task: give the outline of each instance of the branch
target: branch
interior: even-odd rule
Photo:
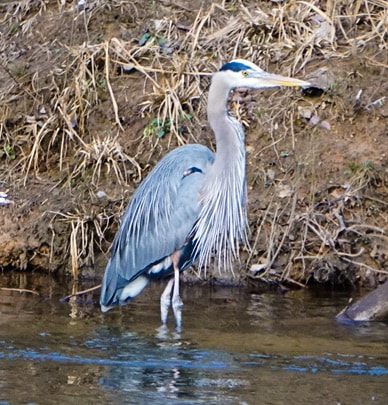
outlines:
[[[98,289],[101,288],[101,284],[98,285],[93,287],[92,287],[88,289],[84,290],[74,293],[71,294],[64,297],[59,300],[60,302],[64,302],[68,301],[71,297],[76,296],[82,295],[87,293]]]

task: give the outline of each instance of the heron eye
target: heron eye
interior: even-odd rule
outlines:
[[[247,77],[248,76],[248,72],[246,71],[242,71],[242,75],[243,77]]]
[[[181,180],[183,179],[191,174],[196,173],[203,173],[203,171],[202,170],[198,168],[193,166],[193,167],[188,168],[183,171],[183,175]]]

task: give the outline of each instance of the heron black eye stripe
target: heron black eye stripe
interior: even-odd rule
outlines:
[[[203,173],[202,170],[196,167],[191,167],[189,168],[185,170],[184,170],[183,174],[182,179],[196,172]]]

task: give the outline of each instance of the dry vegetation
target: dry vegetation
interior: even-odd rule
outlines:
[[[206,124],[205,107],[209,76],[224,62],[237,57],[252,60],[266,70],[310,79],[325,91],[317,96],[285,90],[257,93],[238,92],[233,95],[230,108],[247,127],[248,173],[251,247],[245,250],[238,274],[240,279],[262,280],[300,285],[315,281],[334,284],[375,283],[387,277],[387,202],[386,93],[388,9],[384,0],[242,1],[164,1],[116,0],[74,1],[25,0],[0,3],[0,191],[4,199],[0,209],[0,268],[68,270],[76,277],[101,271],[120,216],[135,187],[160,157],[173,147],[187,142],[214,143]],[[229,277],[212,272],[211,277]]]

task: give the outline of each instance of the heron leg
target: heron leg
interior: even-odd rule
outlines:
[[[183,303],[180,297],[179,292],[179,277],[180,273],[178,263],[179,265],[179,258],[181,252],[177,251],[172,254],[171,258],[174,271],[174,277],[169,280],[166,287],[161,296],[160,302],[161,310],[161,320],[164,325],[167,323],[168,313],[169,307],[171,303],[173,308],[176,324],[177,329],[181,329],[182,323],[182,309]],[[172,293],[172,300],[171,297],[171,291]]]
[[[172,305],[175,318],[176,324],[177,329],[181,329],[182,323],[182,312],[183,302],[179,294],[179,279],[180,273],[178,265],[178,260],[174,260],[174,258],[173,257],[174,277],[174,286],[172,298]],[[177,254],[178,258],[180,257]]]
[[[160,302],[161,312],[161,318],[162,324],[167,324],[168,312],[171,301],[171,293],[174,282],[173,278],[168,281],[168,282],[166,287],[161,296]]]

